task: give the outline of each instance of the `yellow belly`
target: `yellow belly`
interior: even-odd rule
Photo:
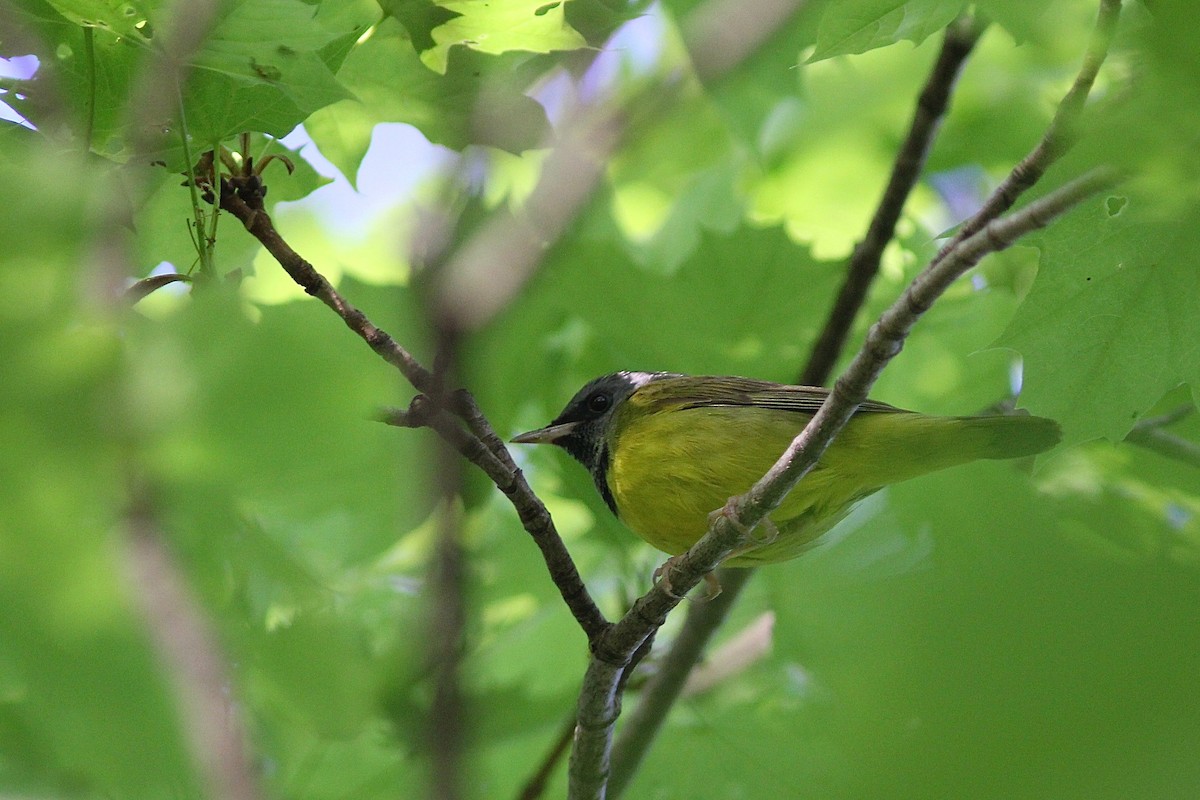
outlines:
[[[745,492],[771,467],[809,418],[803,414],[759,408],[710,407],[645,414],[619,428],[607,479],[622,522],[651,545],[672,555],[684,552],[707,531],[709,513],[723,506],[729,497]],[[770,516],[780,535],[773,543],[744,553],[726,563],[735,565],[779,561],[798,556],[810,543],[842,519],[856,501],[890,483],[973,458],[945,452],[945,433],[957,420],[902,412],[861,414],[853,418],[813,469]]]

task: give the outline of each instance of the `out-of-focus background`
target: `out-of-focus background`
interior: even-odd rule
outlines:
[[[177,85],[163,49],[194,10],[148,0],[13,0],[0,13],[0,578],[0,795],[27,797],[193,797],[207,793],[176,668],[163,654],[131,552],[131,528],[146,518],[177,564],[227,668],[227,721],[246,731],[251,763],[272,797],[409,798],[429,792],[433,622],[429,570],[440,518],[462,520],[466,625],[462,631],[463,785],[466,797],[518,797],[571,717],[588,648],[506,499],[475,471],[451,500],[440,496],[433,434],[374,422],[380,407],[406,404],[415,392],[322,305],[305,295],[241,227],[180,185],[188,165],[220,143],[238,154],[243,131],[256,161],[283,154],[263,170],[269,210],[288,243],[421,361],[434,362],[430,284],[490,220],[525,220],[545,241],[541,260],[524,276],[497,250],[471,290],[497,306],[461,337],[458,375],[502,436],[545,424],[587,378],[624,368],[796,380],[879,197],[948,24],[971,8],[989,23],[955,87],[949,113],[853,331],[844,365],[872,321],[1044,133],[1087,51],[1099,0],[803,2],[777,19],[779,4],[741,3],[720,40],[701,37],[714,1],[226,0],[196,34]],[[896,486],[866,500],[818,549],[755,575],[706,666],[734,665],[677,704],[626,795],[633,798],[1189,798],[1200,788],[1200,473],[1195,388],[1200,386],[1199,61],[1186,4],[1128,2],[1071,150],[1032,193],[1038,195],[1101,162],[1126,170],[1128,181],[980,265],[922,319],[872,395],[926,413],[971,414],[1007,398],[1063,424],[1064,444],[1034,462],[974,464]],[[563,452],[517,453],[605,613],[620,615],[663,559],[613,521],[584,472]],[[583,115],[608,109],[619,122],[615,145],[584,137],[577,164],[600,157],[595,188],[561,221],[532,193]],[[1179,412],[1156,449],[1121,441],[1140,422]],[[132,304],[124,291],[152,273],[188,275]],[[724,63],[738,34],[770,17],[739,62]],[[564,766],[557,765],[544,796],[564,797]],[[679,627],[674,617],[658,638],[660,653]]]

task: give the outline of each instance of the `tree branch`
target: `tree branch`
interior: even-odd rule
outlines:
[[[619,682],[634,652],[660,626],[679,599],[735,550],[753,543],[752,530],[773,510],[812,467],[857,408],[889,361],[898,354],[912,327],[950,285],[987,254],[1004,249],[1024,235],[1042,227],[1115,181],[1115,172],[1098,168],[1010,215],[991,222],[944,257],[940,263],[923,271],[872,327],[863,346],[813,418],[774,465],[746,494],[731,499],[704,535],[691,549],[667,563],[665,579],[636,601],[630,611],[596,642],[580,696],[579,719],[570,769],[570,800],[603,800],[609,775],[613,726],[620,712]]]
[[[1054,163],[1072,147],[1077,138],[1077,124],[1098,72],[1107,55],[1120,13],[1121,0],[1101,0],[1098,15],[1081,67],[1071,87],[1061,101],[1052,120],[1040,141],[1012,170],[990,195],[976,214],[961,224],[958,231],[940,250],[932,263],[937,264],[956,247],[1012,207],[1020,196],[1035,184]]]
[[[906,198],[918,178],[955,81],[981,31],[972,23],[961,18],[947,32],[933,69],[919,98],[909,133],[894,163],[892,175],[866,235],[851,257],[844,282],[799,380],[800,384],[824,385],[843,348],[851,325],[861,307]],[[636,710],[628,716],[613,750],[608,792],[611,797],[619,796],[635,772],[684,685],[690,670],[755,571],[753,568],[719,570],[723,593],[709,604],[690,608],[680,633],[662,661],[658,672],[646,687]],[[1120,0],[1104,0],[1081,69],[1038,147],[1021,161],[984,206],[939,253],[934,263],[946,257],[953,248],[1009,208],[1019,195],[1035,183],[1054,160],[1066,152],[1074,136],[1074,120],[1079,116],[1107,51],[1120,7]],[[1160,448],[1169,449],[1171,445],[1159,442]]]
[[[417,396],[408,412],[392,413],[387,422],[407,426],[428,425],[488,475],[513,504],[524,527],[541,552],[561,596],[591,643],[610,625],[589,594],[545,506],[535,494],[469,393],[462,391],[452,392],[445,401],[474,433],[463,430],[433,398],[444,395],[433,373],[349,302],[310,264],[291,248],[278,232],[262,204],[261,185],[256,176],[237,176],[222,179],[220,207],[241,221],[248,231],[268,250],[297,284],[330,308],[383,359],[397,368],[424,396]]]

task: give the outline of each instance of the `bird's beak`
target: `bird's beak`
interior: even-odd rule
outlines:
[[[555,443],[571,433],[579,422],[569,422],[550,426],[520,434],[512,438],[509,442],[526,444]]]

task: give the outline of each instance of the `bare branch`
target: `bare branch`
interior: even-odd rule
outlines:
[[[942,49],[919,99],[909,133],[894,163],[892,175],[866,235],[850,258],[847,275],[799,381],[803,384],[824,385],[843,348],[851,325],[878,270],[879,261],[907,197],[918,178],[955,81],[980,32],[975,23],[960,18],[946,33]],[[682,688],[690,669],[754,572],[752,568],[719,570],[723,593],[712,603],[690,609],[679,636],[663,660],[659,671],[646,687],[636,710],[628,717],[613,751],[609,793],[614,798],[624,790]],[[1081,69],[1038,147],[1022,160],[981,211],[961,228],[957,236],[941,250],[935,263],[1014,203],[1074,141],[1074,126],[1108,49],[1120,8],[1120,0],[1104,0]]]
[[[222,180],[220,206],[240,220],[249,232],[264,245],[296,283],[328,306],[383,359],[399,369],[416,388],[428,396],[416,399],[407,412],[392,412],[385,421],[405,426],[428,425],[485,472],[512,503],[522,523],[542,553],[554,584],[591,643],[610,625],[589,594],[545,506],[535,494],[469,393],[452,391],[445,401],[474,433],[465,431],[431,398],[443,395],[434,374],[349,302],[309,263],[293,250],[280,235],[262,204],[261,183],[247,175]]]
[[[241,184],[237,179],[223,179],[221,183],[220,207],[240,220],[248,231],[260,242],[299,286],[330,308],[379,355],[398,369],[417,390],[429,394],[436,394],[438,388],[432,373],[421,365],[411,354],[384,331],[376,326],[358,309],[346,300],[313,266],[294,251],[278,232],[262,204],[260,183]]]
[[[1072,85],[1060,103],[1050,124],[1035,148],[1020,161],[988,198],[976,214],[964,222],[954,236],[942,247],[932,263],[937,264],[961,243],[1012,207],[1020,196],[1035,184],[1054,163],[1072,147],[1077,138],[1077,124],[1098,72],[1107,55],[1120,13],[1121,0],[1101,0],[1096,23],[1080,69]]]

